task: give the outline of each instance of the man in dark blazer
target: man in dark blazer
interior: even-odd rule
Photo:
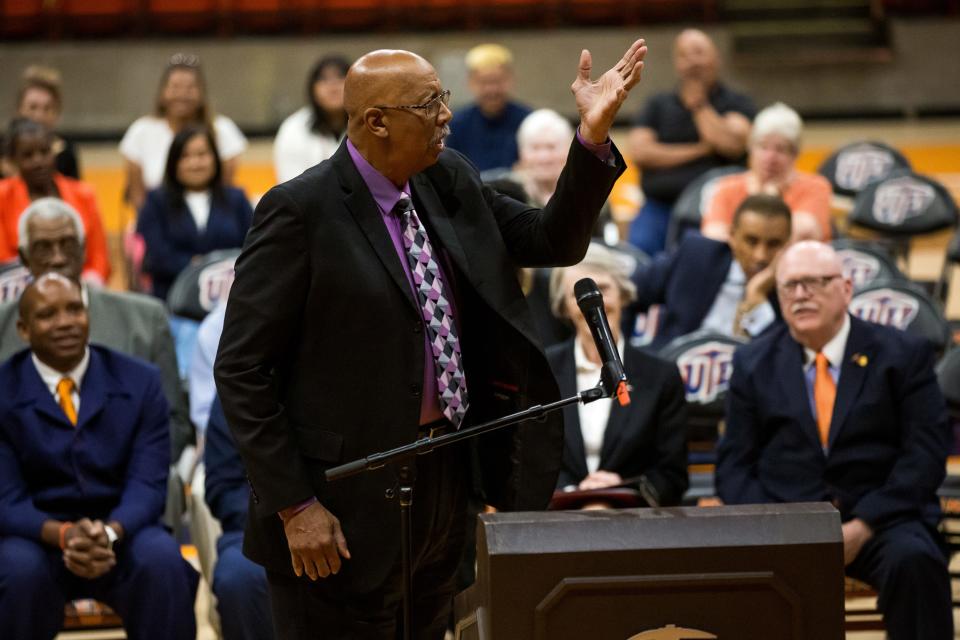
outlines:
[[[197,632],[192,608],[199,576],[181,556],[178,544],[160,524],[164,506],[169,458],[168,412],[156,368],[100,346],[88,346],[88,323],[78,284],[54,272],[37,278],[22,294],[18,329],[30,346],[0,366],[0,537],[0,626],[6,639],[53,638],[61,628],[65,601],[92,597],[106,602],[119,613],[131,638],[192,640]]]
[[[689,234],[672,254],[660,254],[648,264],[639,268],[633,278],[637,288],[637,300],[630,313],[645,312],[653,305],[662,305],[657,330],[650,347],[658,349],[678,337],[706,328],[725,335],[758,335],[774,323],[780,314],[774,295],[774,267],[776,258],[790,239],[790,209],[779,197],[760,194],[747,197],[735,212],[729,242],[721,242]]]
[[[517,266],[577,262],[585,252],[593,222],[624,162],[607,138],[615,113],[639,78],[646,49],[641,39],[598,81],[590,81],[591,56],[584,50],[573,92],[582,121],[556,195],[542,212],[483,187],[476,169],[460,154],[443,148],[451,112],[435,70],[425,59],[405,51],[376,51],[355,62],[345,81],[345,105],[349,115],[347,140],[330,160],[271,190],[261,199],[237,266],[215,369],[220,399],[252,485],[252,499],[244,552],[267,569],[275,626],[280,638],[313,638],[322,630],[327,638],[394,638],[400,600],[398,503],[383,496],[397,485],[393,469],[385,468],[330,484],[322,472],[332,466],[464,424],[476,423],[558,397],[515,275]],[[416,459],[417,487],[413,510],[413,637],[442,637],[448,619],[455,571],[461,552],[471,471],[482,473],[483,499],[501,509],[537,509],[546,506],[555,484],[563,431],[559,417],[486,437],[475,449],[481,464],[470,467],[463,447],[448,447]],[[443,313],[444,332],[424,321],[424,297]],[[436,357],[430,345],[438,336],[450,358]]]
[[[564,408],[564,448],[557,488],[599,489],[626,484],[636,487],[653,506],[678,505],[688,485],[686,439],[686,412],[685,389],[677,366],[623,343],[619,324],[621,310],[635,295],[634,288],[611,250],[592,243],[583,261],[576,266],[556,269],[551,275],[551,308],[557,316],[572,323],[575,329],[574,339],[549,347],[547,357],[563,397],[569,397],[598,383],[602,362],[593,341],[589,326],[578,309],[574,295],[574,284],[582,278],[592,278],[603,294],[606,312],[614,340],[620,345],[625,373],[631,386],[631,402],[626,407],[607,399]]]
[[[953,637],[953,620],[947,558],[937,526],[941,514],[936,492],[943,479],[950,437],[945,403],[933,371],[934,354],[925,342],[897,330],[860,321],[846,313],[853,285],[842,273],[842,263],[830,246],[810,241],[796,244],[785,252],[777,268],[777,287],[786,323],[736,351],[728,399],[726,431],[719,445],[716,478],[718,494],[725,503],[752,503],[830,501],[840,510],[847,573],[874,586],[879,591],[879,604],[891,640],[945,640]]]
[[[190,422],[186,399],[179,377],[173,341],[164,307],[152,297],[86,286],[81,283],[90,322],[90,341],[150,362],[160,369],[164,394],[170,407],[171,451],[173,460],[177,460],[185,447],[194,441],[194,429]],[[19,250],[21,262],[28,268],[34,278],[49,272],[55,272],[79,283],[85,258],[82,220],[70,205],[56,198],[43,198],[33,202],[22,214],[20,223]],[[0,304],[0,362],[27,346],[18,335],[16,327],[18,313],[16,301]]]

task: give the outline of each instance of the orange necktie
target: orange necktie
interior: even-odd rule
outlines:
[[[815,357],[816,370],[814,384],[814,397],[817,413],[817,421],[821,444],[826,449],[829,439],[830,427],[832,415],[836,397],[836,384],[829,370],[829,362],[823,354],[818,352]]]
[[[74,383],[72,379],[65,377],[58,382],[57,391],[60,406],[73,426],[77,425],[77,412],[72,397],[72,393],[74,389]]]

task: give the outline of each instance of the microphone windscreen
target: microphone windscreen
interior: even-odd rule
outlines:
[[[603,302],[603,297],[596,283],[590,278],[583,278],[575,283],[574,289],[574,293],[577,304],[582,309],[602,306]]]

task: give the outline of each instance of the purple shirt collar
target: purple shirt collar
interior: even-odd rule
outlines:
[[[348,138],[346,143],[349,154],[360,174],[381,211],[385,215],[391,213],[402,193],[412,196],[410,189],[409,181],[405,184],[403,189],[399,190],[392,182],[369,163],[357,149]]]

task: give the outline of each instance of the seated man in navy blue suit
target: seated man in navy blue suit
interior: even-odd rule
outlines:
[[[777,320],[780,312],[773,296],[775,259],[791,238],[790,208],[777,196],[760,194],[747,197],[735,212],[729,241],[721,242],[689,234],[673,254],[661,254],[648,265],[639,269],[633,278],[637,288],[637,300],[631,311],[646,311],[654,304],[663,305],[656,334],[651,346],[657,350],[673,339],[703,329],[727,335],[759,335]]]
[[[78,284],[57,273],[42,275],[22,293],[18,330],[31,349],[19,351],[0,367],[0,529],[0,628],[6,640],[54,638],[62,625],[64,604],[68,600],[90,597],[106,602],[119,613],[130,637],[161,640],[192,640],[196,633],[193,605],[198,575],[181,557],[177,543],[159,524],[164,507],[170,451],[167,406],[157,368],[101,347],[88,345],[88,320]]]
[[[212,513],[220,522],[223,532],[217,543],[217,561],[214,572],[212,589],[216,597],[224,640],[270,640],[273,635],[265,569],[245,557],[242,552],[244,527],[247,517],[250,492],[242,462],[226,421],[219,399],[214,399],[206,432],[205,454],[205,499]]]
[[[891,640],[946,640],[954,637],[947,559],[937,527],[940,511],[936,492],[943,479],[950,437],[945,403],[933,371],[934,356],[927,343],[898,330],[860,321],[846,312],[853,286],[842,274],[841,261],[829,246],[808,240],[786,250],[777,267],[777,287],[785,323],[736,351],[728,399],[726,431],[719,445],[716,477],[719,496],[726,503],[830,501],[840,510],[846,573],[877,588],[879,605]]]

